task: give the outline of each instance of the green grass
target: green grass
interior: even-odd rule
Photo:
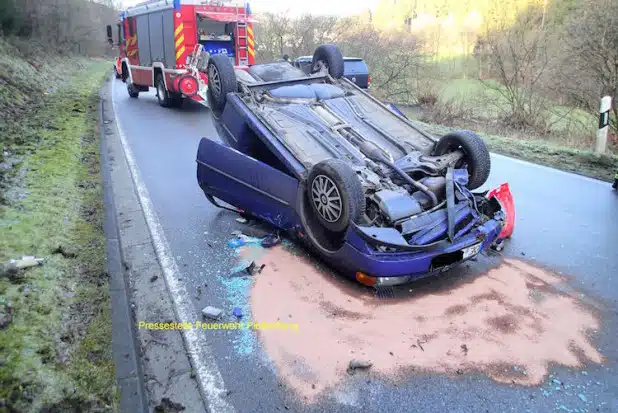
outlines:
[[[22,192],[25,197],[0,206],[0,262],[30,254],[45,258],[44,265],[21,271],[19,281],[0,279],[0,294],[3,306],[10,302],[14,312],[12,324],[0,332],[0,353],[4,360],[0,367],[0,399],[9,411],[29,412],[50,411],[118,411],[118,398],[111,349],[111,324],[105,265],[105,238],[102,227],[103,206],[99,167],[99,137],[97,129],[98,105],[98,90],[111,65],[109,61],[81,60],[77,71],[63,76],[66,81],[50,80],[50,85],[58,85],[58,90],[43,97],[42,106],[11,124],[11,133],[22,135],[5,137],[13,145],[12,150],[23,155],[21,169],[26,174],[13,185],[12,191]],[[51,252],[60,245],[78,252],[76,258],[67,258]],[[20,94],[2,85],[0,95]]]

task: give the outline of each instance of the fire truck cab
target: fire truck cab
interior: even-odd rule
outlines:
[[[155,88],[160,106],[179,107],[186,97],[206,105],[208,76],[205,70],[209,55],[226,54],[237,69],[246,69],[253,64],[255,51],[250,4],[234,5],[229,2],[196,0],[150,0],[124,10],[120,15],[118,26],[119,49],[120,53],[115,66],[116,75],[126,83],[129,96],[136,99],[140,92]],[[108,25],[107,33],[111,44],[112,27]]]

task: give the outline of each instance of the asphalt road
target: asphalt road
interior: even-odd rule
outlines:
[[[336,389],[325,392],[317,401],[307,403],[295,394],[279,376],[276,366],[264,351],[258,338],[251,332],[206,332],[229,394],[227,396],[237,412],[273,412],[277,411],[344,412],[362,409],[372,412],[479,412],[618,411],[618,388],[616,338],[618,334],[618,196],[610,188],[609,184],[495,155],[489,185],[509,181],[516,202],[517,218],[515,235],[503,253],[508,257],[529,260],[539,267],[548,268],[567,277],[568,287],[593,305],[601,321],[600,332],[591,340],[605,359],[603,364],[590,364],[577,370],[551,364],[548,377],[539,386],[527,386],[500,384],[481,373],[465,372],[461,375],[411,374],[396,382],[376,376],[350,376]],[[138,99],[129,99],[123,83],[116,81],[113,98],[119,120],[177,264],[198,313],[205,305],[214,305],[230,312],[236,305],[248,313],[249,281],[228,277],[239,259],[227,244],[232,230],[242,228],[233,213],[216,209],[205,199],[196,182],[195,156],[200,136],[216,137],[208,108],[186,103],[182,110],[160,108],[153,93],[142,93]],[[499,258],[483,257],[470,266],[457,269],[447,276],[413,285],[414,294],[429,294],[454,288],[462,282],[471,280],[497,264]],[[557,389],[552,377],[570,385]]]

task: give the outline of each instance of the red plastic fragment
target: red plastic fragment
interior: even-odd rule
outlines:
[[[508,183],[503,183],[502,185],[492,190],[487,194],[487,198],[490,199],[495,198],[500,204],[505,215],[505,223],[501,232],[498,237],[499,240],[503,240],[507,238],[510,238],[514,230],[515,216],[515,210],[513,197],[509,187]]]

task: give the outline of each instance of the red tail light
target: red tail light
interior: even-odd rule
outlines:
[[[368,75],[367,80],[367,87],[369,87],[371,83],[371,79],[370,75]]]

